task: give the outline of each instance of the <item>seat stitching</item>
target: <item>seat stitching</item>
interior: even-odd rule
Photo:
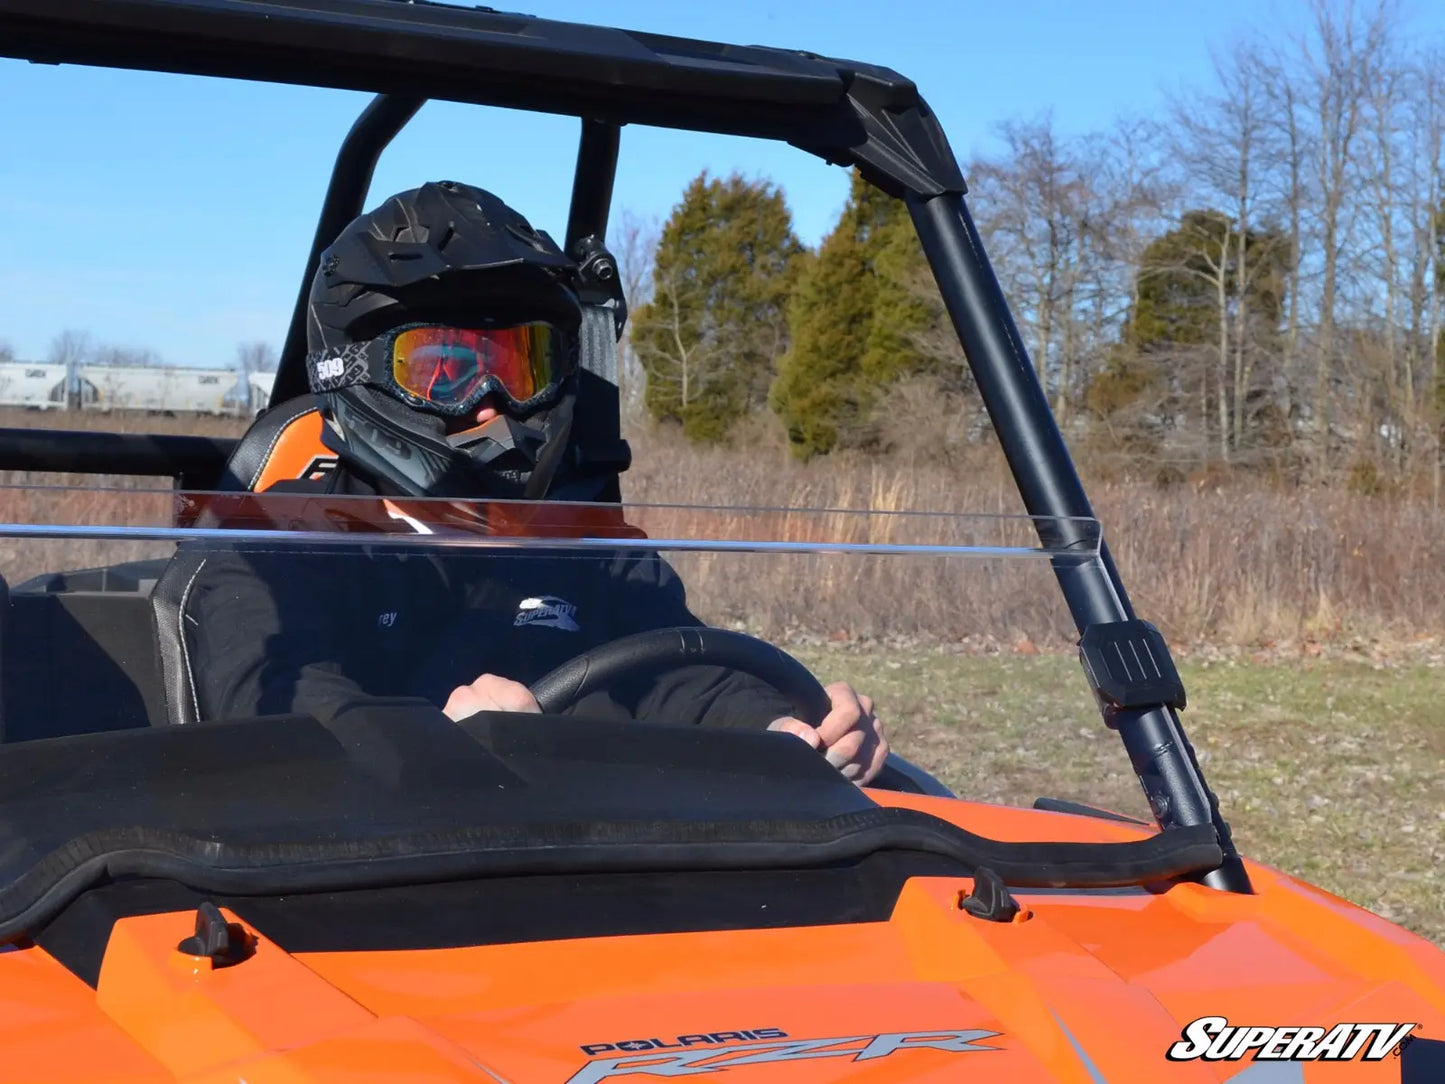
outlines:
[[[197,722],[199,718],[199,704],[184,627],[188,602],[193,588],[208,559],[203,557],[192,574],[181,595],[176,622],[178,639],[186,683],[191,699],[190,703]],[[183,717],[178,722],[187,722]]]

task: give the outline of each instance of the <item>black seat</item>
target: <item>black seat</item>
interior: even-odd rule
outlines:
[[[166,564],[164,559],[37,576],[0,593],[3,600],[3,649],[0,653],[0,688],[5,692],[0,733],[6,742],[143,727],[166,721],[165,705],[151,617],[150,591]]]
[[[221,492],[261,492],[282,481],[319,478],[335,461],[335,455],[321,443],[322,422],[317,397],[307,394],[272,408],[258,417],[234,449],[215,489]],[[213,546],[181,544],[157,581],[150,597],[166,720],[171,725],[191,723],[198,719],[195,685],[191,668],[186,622],[190,597]]]

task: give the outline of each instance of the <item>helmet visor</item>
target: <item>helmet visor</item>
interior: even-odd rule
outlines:
[[[391,372],[396,386],[412,397],[443,409],[467,409],[489,391],[501,392],[515,408],[525,406],[555,390],[564,374],[563,334],[548,323],[535,322],[511,326],[468,329],[439,326],[412,327],[399,331],[393,340]]]

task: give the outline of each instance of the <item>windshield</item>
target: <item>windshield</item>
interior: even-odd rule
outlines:
[[[455,691],[491,674],[528,687],[573,659],[654,629],[710,627],[748,635],[794,655],[823,682],[844,681],[871,697],[906,748],[909,720],[982,721],[996,680],[972,674],[978,661],[1068,647],[1074,634],[1053,578],[1057,567],[1098,561],[1100,534],[1096,521],[936,513],[664,505],[449,501],[279,493],[229,494],[87,487],[0,487],[0,572],[9,588],[4,725],[9,742],[183,722],[332,713],[357,697],[417,697],[445,710]],[[798,690],[769,688],[768,679],[658,661],[631,667],[611,684],[597,679],[573,702],[544,705],[560,714],[667,724],[765,727],[776,717],[809,715]],[[1090,707],[1084,678],[1068,666],[1076,711],[1060,722],[1078,724]],[[960,766],[951,754],[933,761],[924,765],[956,785]],[[989,795],[1026,802],[1034,795]]]

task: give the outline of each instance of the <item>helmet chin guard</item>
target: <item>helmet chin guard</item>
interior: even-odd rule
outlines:
[[[327,422],[322,439],[347,468],[372,483],[381,494],[395,496],[514,499],[541,499],[547,496],[562,465],[570,431],[572,394],[569,388],[554,407],[521,420],[503,414],[476,429],[448,435],[442,418],[412,408],[375,389],[359,385],[322,395]]]

